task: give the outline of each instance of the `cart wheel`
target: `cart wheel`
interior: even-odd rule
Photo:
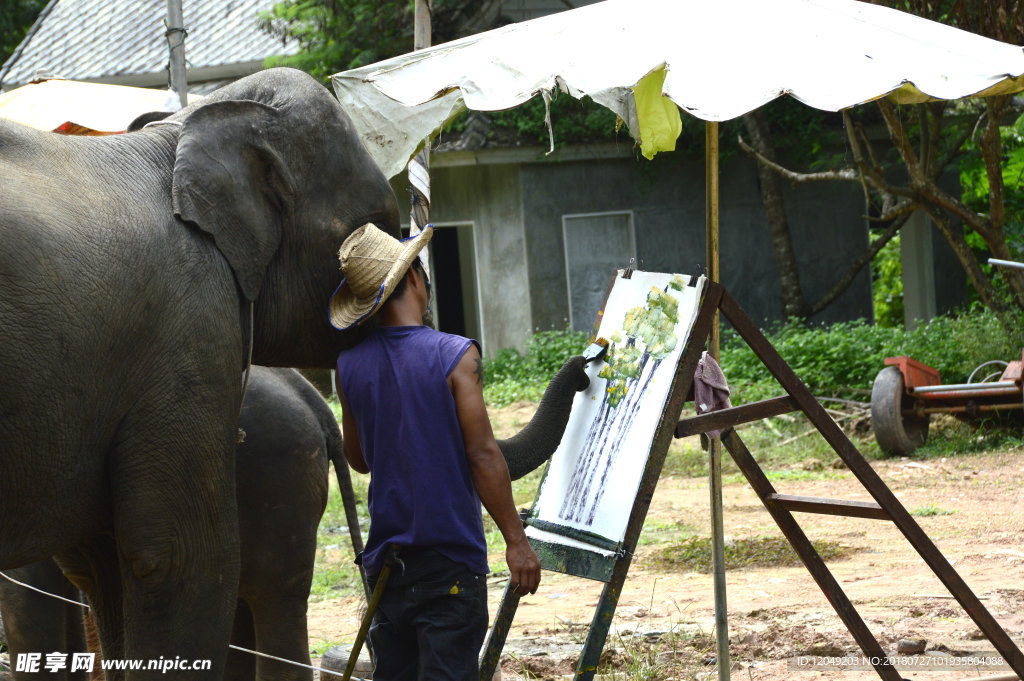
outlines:
[[[871,425],[879,446],[885,453],[892,455],[908,455],[925,442],[927,438],[929,422],[929,416],[903,415],[902,410],[912,405],[913,398],[905,395],[903,377],[898,367],[890,366],[879,371],[873,384],[871,399]]]

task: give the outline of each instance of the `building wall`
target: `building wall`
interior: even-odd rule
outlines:
[[[705,253],[704,160],[663,153],[651,162],[622,154],[614,158],[591,156],[584,160],[545,161],[543,154],[485,154],[453,154],[434,156],[431,219],[437,225],[472,225],[482,342],[487,356],[504,347],[520,347],[537,330],[566,327],[570,317],[563,221],[565,216],[626,212],[632,225],[638,269],[696,274],[704,271]],[[725,159],[720,176],[721,204],[720,266],[724,283],[745,310],[759,323],[781,318],[778,275],[757,183],[756,168],[747,158]],[[785,201],[805,292],[811,300],[828,290],[853,258],[868,246],[862,195],[856,185],[819,183],[786,189]],[[813,320],[825,322],[872,317],[870,273],[866,267],[840,299]],[[630,253],[608,252],[608,275],[629,263]],[[394,179],[400,203],[407,206],[409,194],[404,177]],[[592,246],[597,252],[605,245],[596,237]]]
[[[564,327],[569,314],[562,227],[563,215],[578,213],[632,211],[639,268],[654,271],[703,272],[705,259],[704,161],[666,153],[651,162],[626,158],[556,163],[532,163],[521,165],[523,209],[530,277],[530,298],[533,323],[537,328]],[[735,158],[725,161],[720,174],[721,279],[746,311],[758,322],[781,318],[778,274],[759,193],[755,166],[746,158]],[[867,233],[863,219],[862,195],[856,186],[820,183],[787,190],[786,207],[805,291],[811,300],[828,290],[854,256],[867,248]],[[813,321],[872,318],[870,274],[865,267],[848,291]],[[623,253],[619,267],[628,265],[629,253]],[[596,239],[594,249],[603,247]]]
[[[437,167],[431,169],[431,221],[440,225],[472,224],[476,266],[476,288],[479,293],[478,310],[482,328],[480,335],[485,355],[492,355],[502,347],[523,347],[533,330],[529,300],[529,272],[526,256],[526,242],[522,218],[522,201],[517,167],[513,165],[481,165],[477,166]],[[399,175],[393,182],[401,205],[408,205],[409,190],[405,178]]]

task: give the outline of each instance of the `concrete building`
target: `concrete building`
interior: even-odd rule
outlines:
[[[509,346],[521,346],[533,331],[555,328],[591,329],[613,270],[634,262],[639,269],[697,274],[703,272],[705,261],[704,158],[675,153],[662,154],[652,162],[641,158],[627,137],[622,143],[559,148],[549,157],[543,149],[482,149],[432,155],[432,220],[437,228],[433,244],[434,277],[439,297],[435,311],[440,328],[481,338],[488,353]],[[749,314],[759,321],[781,318],[778,277],[753,162],[743,156],[726,159],[721,171],[721,279]],[[787,189],[786,206],[805,289],[811,294],[829,289],[853,257],[868,247],[862,192],[856,186],[820,184]],[[838,301],[815,320],[872,319],[870,272],[865,268]],[[394,180],[401,201],[410,194],[403,177]]]

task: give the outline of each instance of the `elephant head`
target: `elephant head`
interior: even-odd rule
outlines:
[[[348,233],[370,221],[394,236],[399,236],[398,204],[386,178],[363,148],[349,119],[335,98],[309,75],[293,69],[271,69],[228,85],[167,119],[180,124],[173,169],[172,193],[175,216],[209,234],[231,267],[243,299],[255,304],[256,339],[253,362],[269,365],[332,367],[338,350],[357,339],[333,329],[327,319],[329,297],[340,282],[338,250]]]

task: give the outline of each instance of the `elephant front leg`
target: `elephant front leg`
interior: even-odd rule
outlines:
[[[181,449],[140,454],[135,450],[117,469],[113,484],[115,535],[119,552],[123,597],[125,658],[131,666],[128,679],[159,678],[222,678],[238,588],[239,563],[238,534],[234,485],[233,445],[225,434],[222,447],[216,452],[202,442],[180,437],[162,440],[185,444]]]

